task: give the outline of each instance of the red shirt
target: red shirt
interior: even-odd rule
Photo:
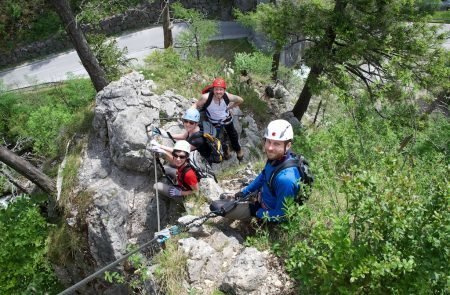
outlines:
[[[185,168],[185,164],[177,169],[177,182],[178,184],[183,190],[188,191],[193,190],[192,188],[198,184],[198,181],[197,176],[193,169],[189,169],[185,172],[184,177],[184,179],[180,179],[183,175],[183,171]]]

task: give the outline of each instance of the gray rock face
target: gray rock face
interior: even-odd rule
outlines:
[[[112,83],[97,94],[95,111],[93,123],[95,132],[91,137],[84,153],[79,173],[80,191],[86,191],[92,198],[92,205],[87,215],[89,245],[94,259],[99,266],[105,265],[119,257],[125,252],[127,244],[141,242],[153,238],[153,233],[157,231],[157,202],[153,188],[155,178],[152,154],[147,151],[148,140],[145,125],[152,124],[177,133],[182,127],[180,117],[185,110],[190,107],[192,102],[170,91],[160,95],[154,94],[155,84],[151,81],[146,81],[142,75],[135,71]],[[201,192],[211,201],[219,198],[222,189],[210,179],[202,179],[200,184]],[[167,212],[171,204],[163,196],[159,196],[159,203],[162,229],[170,222]],[[245,129],[236,121],[236,128],[244,134],[256,133],[258,129],[255,122],[247,118]],[[235,158],[214,166],[217,172],[238,162]],[[249,156],[247,147],[253,144],[252,140],[257,141],[256,136],[242,138],[244,149]],[[163,144],[172,145],[169,139],[163,139]],[[175,120],[160,120],[161,117],[171,117]],[[199,209],[206,213],[209,205]],[[158,169],[158,176],[161,177],[161,173]]]
[[[281,267],[273,267],[273,265],[279,265],[278,261],[266,252],[261,252],[254,248],[244,248],[236,237],[226,235],[222,232],[216,230],[210,236],[200,239],[196,239],[192,237],[179,240],[179,247],[188,258],[187,263],[188,283],[192,289],[194,289],[202,294],[212,294],[214,290],[220,289],[227,294],[289,294],[292,290],[292,283],[287,275],[282,271]]]
[[[160,116],[179,118],[184,111],[191,105],[190,101],[170,91],[160,95],[154,94],[155,85],[150,81],[145,81],[142,75],[133,72],[108,86],[97,95],[94,122],[95,129],[84,152],[79,174],[80,186],[78,190],[89,194],[93,198],[87,214],[88,241],[91,255],[99,268],[124,255],[128,244],[142,244],[151,239],[158,230],[157,211],[157,200],[153,190],[155,179],[152,153],[146,152],[147,138],[145,126],[150,123],[175,133],[182,128],[179,120],[160,120]],[[179,281],[200,294],[210,294],[219,289],[234,294],[287,294],[285,290],[291,290],[289,280],[281,268],[273,268],[274,258],[253,248],[246,249],[241,243],[243,239],[237,231],[227,230],[227,235],[215,227],[197,220],[197,224],[189,229],[190,238],[179,240],[179,246],[187,257],[187,269],[188,277]],[[252,117],[236,117],[235,125],[241,136],[241,143],[248,158],[251,148],[260,143],[260,133]],[[218,199],[223,190],[213,179],[200,179],[200,193],[210,202]],[[169,215],[170,202],[160,196],[159,201],[161,229],[165,228],[174,217]],[[244,170],[237,173],[242,176],[235,182],[229,183],[225,189],[236,191],[242,180],[247,181],[255,175],[250,164]],[[195,199],[184,202],[184,208],[190,212],[196,211],[205,214],[209,212],[208,204],[199,205]],[[237,163],[234,154],[232,159],[213,166],[216,172]],[[189,224],[196,216],[185,216],[179,219],[179,224]],[[109,294],[123,294],[120,288],[108,290]],[[220,222],[221,217],[214,217],[210,222]],[[171,145],[169,140],[164,139],[163,143]]]

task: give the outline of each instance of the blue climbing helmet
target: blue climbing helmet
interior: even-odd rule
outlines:
[[[191,108],[187,110],[183,116],[183,119],[195,122],[199,122],[200,120],[200,114],[198,110],[193,108]]]

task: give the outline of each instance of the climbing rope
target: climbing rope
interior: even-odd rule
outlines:
[[[154,233],[154,238],[144,244],[138,248],[125,255],[92,274],[81,281],[70,287],[57,295],[62,295],[69,294],[92,280],[105,272],[109,269],[115,266],[129,257],[135,253],[147,247],[155,241],[161,244],[165,243],[171,237],[179,234],[185,232],[194,227],[198,227],[202,225],[209,219],[218,215],[219,211],[213,211],[201,216],[197,217],[190,221],[185,224],[179,226],[175,225]],[[200,223],[196,222],[202,220]]]
[[[143,249],[148,246],[156,240],[157,240],[157,237],[155,237],[138,248],[125,255],[92,274],[81,281],[63,291],[57,295],[62,295],[69,294],[82,286],[86,284],[109,269],[115,266],[129,257],[135,253]]]

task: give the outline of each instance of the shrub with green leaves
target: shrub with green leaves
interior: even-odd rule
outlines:
[[[32,294],[57,293],[57,281],[52,269],[46,258],[47,248],[47,236],[49,227],[44,218],[40,215],[38,207],[28,198],[23,196],[10,203],[7,208],[0,207],[0,244],[1,242],[0,253],[0,294]]]
[[[59,147],[55,143],[59,136],[62,136],[61,126],[67,125],[71,120],[71,115],[68,110],[59,105],[54,106],[42,106],[32,113],[31,113],[26,125],[27,127],[27,133],[34,138],[33,149],[42,155],[55,156]]]
[[[271,73],[272,61],[272,57],[263,53],[259,52],[247,53],[242,52],[237,54],[236,52],[234,60],[234,65],[236,72],[240,73],[246,71],[251,74],[253,74],[265,77],[270,77]]]
[[[9,143],[13,143],[19,138],[29,138],[34,144],[35,152],[42,156],[54,156],[66,138],[70,138],[75,132],[86,132],[92,118],[92,112],[91,108],[95,91],[89,79],[71,79],[59,85],[37,90],[27,91],[3,92],[0,89],[0,112],[2,115],[0,118],[0,135]]]
[[[302,207],[292,204],[287,208],[288,222],[282,224],[269,236],[262,233],[247,242],[262,244],[269,242],[273,251],[285,258],[287,270],[298,283],[301,294],[444,294],[449,292],[450,272],[448,265],[450,258],[450,203],[449,170],[450,122],[442,114],[419,119],[410,105],[396,105],[384,111],[396,120],[386,120],[368,110],[366,106],[371,104],[343,105],[338,100],[319,128],[296,130],[293,150],[305,154],[315,175],[315,182],[310,200]],[[409,134],[413,135],[410,143],[403,147],[402,142]],[[409,119],[400,114],[408,114]]]

